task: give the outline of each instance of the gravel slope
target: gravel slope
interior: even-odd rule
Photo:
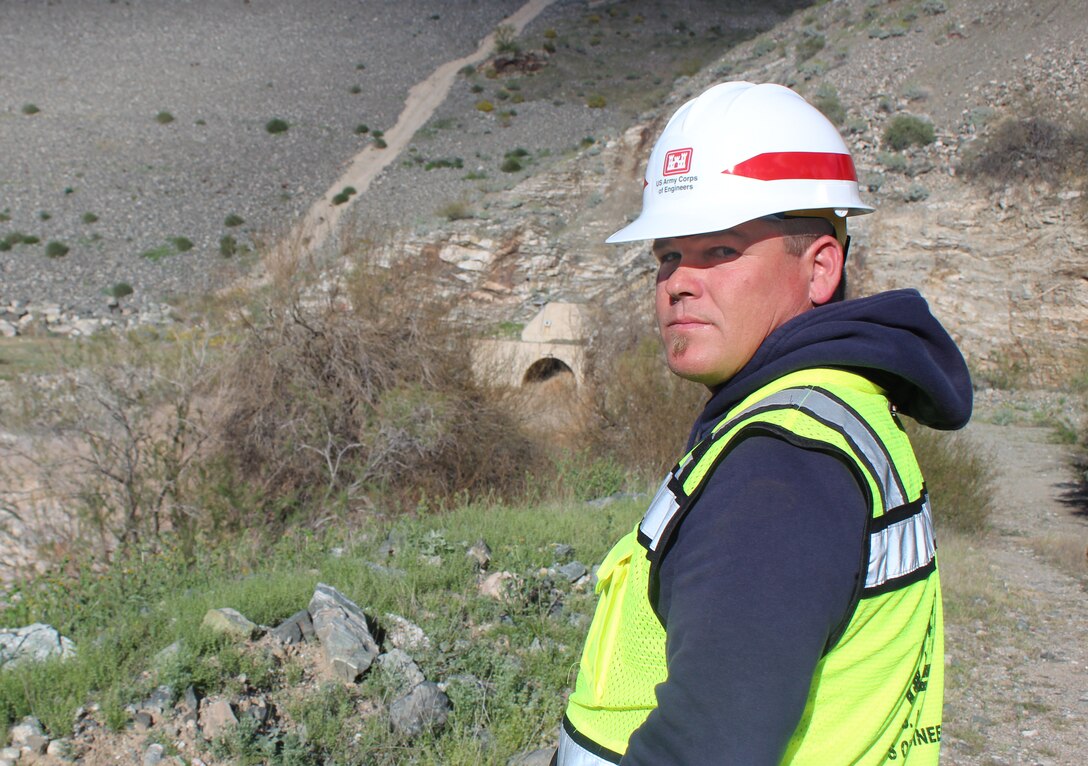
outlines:
[[[215,3],[150,0],[136,4],[87,2],[39,3],[29,1],[0,3],[0,212],[0,238],[13,230],[40,237],[40,245],[20,245],[0,254],[0,307],[14,301],[55,301],[79,311],[104,310],[103,289],[122,280],[137,289],[133,301],[152,301],[220,284],[234,263],[219,256],[219,238],[229,234],[244,244],[283,229],[337,178],[347,160],[371,139],[354,133],[359,123],[380,130],[394,123],[409,88],[443,62],[472,52],[480,39],[522,3],[518,0],[359,2],[332,0]],[[177,236],[192,240],[194,249],[155,262],[139,256]],[[56,239],[71,247],[67,257],[45,258],[44,243]],[[290,124],[288,132],[271,136],[264,125],[277,116]],[[232,213],[246,222],[231,228],[223,224]],[[160,125],[155,116],[168,111],[175,121]],[[86,212],[98,216],[96,223],[83,223]],[[32,104],[41,111],[28,116],[23,108]]]

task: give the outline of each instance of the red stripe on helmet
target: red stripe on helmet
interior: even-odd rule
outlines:
[[[721,172],[725,174],[736,175],[761,180],[777,180],[796,179],[857,181],[856,170],[849,154],[814,152],[774,152],[757,155]]]

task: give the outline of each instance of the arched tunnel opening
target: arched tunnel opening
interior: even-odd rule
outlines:
[[[560,375],[569,375],[573,381],[574,373],[570,366],[559,359],[552,357],[547,357],[538,360],[528,367],[523,377],[522,384],[540,383],[554,378]]]

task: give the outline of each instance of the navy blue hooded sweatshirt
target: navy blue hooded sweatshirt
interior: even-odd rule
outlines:
[[[778,765],[803,711],[813,672],[832,638],[849,619],[864,573],[864,540],[869,508],[862,490],[847,464],[824,452],[802,449],[768,435],[747,438],[715,469],[697,503],[681,523],[661,561],[656,609],[667,631],[668,680],[657,687],[658,706],[631,738],[623,766],[729,764]],[[936,429],[956,429],[965,425],[971,413],[972,391],[968,370],[958,349],[916,290],[901,290],[815,308],[783,324],[764,341],[748,364],[716,390],[694,425],[692,443],[703,436],[735,405],[752,392],[785,374],[812,367],[836,367],[856,371],[886,389],[898,411]]]

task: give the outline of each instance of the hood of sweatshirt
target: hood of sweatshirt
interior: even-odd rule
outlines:
[[[948,431],[963,427],[971,416],[973,393],[969,372],[958,347],[915,289],[903,289],[817,307],[786,322],[767,337],[747,364],[734,377],[712,390],[711,397],[692,430],[692,442],[703,436],[730,408],[757,389],[788,373],[815,367],[839,368],[857,372],[885,389],[897,410],[930,427]]]

